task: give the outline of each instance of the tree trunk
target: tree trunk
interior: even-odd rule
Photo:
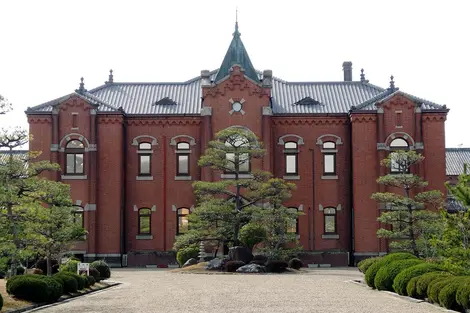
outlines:
[[[241,209],[241,195],[240,191],[241,187],[237,181],[236,190],[236,213],[237,217],[236,221],[234,225],[234,235],[233,242],[234,246],[238,246],[239,242],[238,238],[240,227],[240,223],[238,217],[240,213]],[[236,180],[238,180],[238,167],[237,169],[236,176]]]
[[[52,276],[51,261],[51,259],[50,254],[48,254],[46,259],[47,267],[47,276]]]
[[[411,243],[411,248],[413,252],[413,254],[417,257],[419,257],[419,252],[417,247],[415,235],[413,229],[413,211],[412,207],[409,203],[407,206],[408,212],[408,219],[409,235]],[[405,192],[406,198],[410,198],[409,192],[409,188],[405,188]]]

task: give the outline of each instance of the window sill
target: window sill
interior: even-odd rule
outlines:
[[[136,180],[141,181],[149,181],[153,180],[153,176],[136,176]]]
[[[300,175],[287,175],[283,176],[283,179],[286,180],[300,180]]]
[[[221,178],[224,179],[235,179],[236,177],[236,175],[234,174],[221,174]],[[239,174],[238,177],[240,179],[249,179],[253,178],[253,175],[249,174]]]
[[[339,239],[339,235],[337,234],[323,234],[322,237],[322,239]]]
[[[136,239],[139,240],[149,240],[153,239],[153,236],[151,235],[136,235]]]
[[[64,180],[85,180],[87,179],[87,175],[61,175],[61,179]]]
[[[191,181],[192,179],[192,177],[190,176],[176,176],[174,177],[175,181]]]
[[[321,178],[323,180],[337,180],[338,178],[338,176],[336,175],[322,175]]]

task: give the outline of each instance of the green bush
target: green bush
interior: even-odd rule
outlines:
[[[90,286],[96,285],[95,284],[96,282],[94,277],[92,276],[87,276],[88,284]]]
[[[246,264],[242,261],[229,261],[225,263],[225,270],[228,272],[234,272],[239,268],[245,265]]]
[[[266,271],[272,273],[281,273],[285,271],[288,267],[288,263],[284,261],[280,260],[269,260],[266,264]]]
[[[58,300],[63,294],[63,292],[64,286],[62,281],[58,279],[42,275],[41,279],[47,283],[49,291],[49,301],[47,302],[54,302]]]
[[[266,235],[266,230],[264,226],[258,223],[248,223],[241,228],[239,234],[239,239],[242,244],[246,247],[252,250],[255,245],[262,242],[266,239],[267,233]]]
[[[61,272],[66,272],[77,273],[77,268],[80,261],[70,259],[65,263],[60,265],[59,270]]]
[[[26,271],[26,268],[21,266],[19,266],[18,268],[17,266],[17,271],[16,275],[24,275]]]
[[[95,280],[95,282],[100,282],[101,280],[100,274],[98,270],[92,267],[90,267],[89,272],[90,276],[93,276]]]
[[[85,282],[83,276],[74,273],[68,272],[64,272],[61,274],[66,275],[67,275],[74,278],[77,282],[78,291],[79,290],[81,290],[85,288]]]
[[[416,277],[428,272],[437,271],[441,269],[439,265],[428,263],[422,263],[405,269],[398,274],[395,278],[393,284],[393,290],[397,293],[401,295],[406,295],[407,290],[406,289],[409,282],[413,277]]]
[[[374,281],[374,285],[376,289],[381,290],[393,291],[393,282],[395,277],[403,270],[409,267],[422,263],[423,261],[416,259],[407,259],[401,260],[393,261],[381,267],[377,272]]]
[[[368,258],[361,261],[357,264],[358,270],[363,273],[365,273],[370,266],[377,261],[382,259],[382,257],[370,257],[372,258]]]
[[[460,286],[464,284],[468,285],[469,281],[469,276],[458,276],[460,277],[455,277],[452,281],[441,289],[438,295],[439,304],[443,307],[453,310],[460,311],[462,310],[462,306],[459,305],[456,300],[456,294]]]
[[[468,284],[464,284],[460,285],[457,291],[456,296],[456,300],[459,305],[464,309],[470,309],[470,284],[466,283]]]
[[[89,288],[90,286],[89,280],[88,280],[87,276],[81,275],[80,274],[81,280],[82,278],[84,284],[84,288]]]
[[[300,259],[296,258],[294,258],[290,260],[288,264],[289,268],[296,269],[294,270],[298,270],[303,266],[303,262]]]
[[[415,298],[417,298],[417,283],[420,277],[421,276],[416,276],[418,277],[414,277],[408,282],[406,290],[408,296]]]
[[[3,298],[1,294],[0,295],[0,312],[2,310],[3,304]]]
[[[416,294],[415,298],[420,299],[425,299],[427,296],[427,292],[428,286],[433,280],[437,279],[441,276],[447,276],[451,275],[450,273],[442,271],[437,271],[433,272],[429,272],[419,276],[416,285]]]
[[[394,261],[400,260],[411,259],[417,259],[417,257],[409,253],[392,253],[385,256],[371,264],[365,273],[365,278],[366,282],[369,287],[375,288],[374,280],[377,273],[380,269],[382,267]]]
[[[181,268],[189,259],[193,258],[197,259],[199,254],[199,247],[196,245],[192,245],[178,250],[176,257]]]
[[[111,273],[110,268],[107,263],[103,260],[99,260],[91,263],[90,267],[97,269],[100,274],[100,279],[103,280],[108,279],[111,277]]]
[[[432,303],[439,303],[439,293],[445,286],[453,281],[458,276],[452,276],[454,277],[449,277],[437,279],[435,280],[429,284],[427,293],[428,295],[428,300]]]
[[[64,294],[71,293],[76,293],[78,289],[78,283],[76,279],[72,276],[60,272],[55,274],[52,277],[63,282],[63,292]]]
[[[49,302],[51,290],[50,290],[46,281],[40,278],[36,275],[29,274],[27,275],[22,275],[10,282],[8,289],[8,293],[14,296],[19,299],[39,303]]]

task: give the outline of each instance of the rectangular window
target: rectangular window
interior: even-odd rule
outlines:
[[[396,114],[396,127],[402,127],[402,113],[401,111],[397,111]]]
[[[73,114],[72,117],[72,128],[78,128],[78,114]]]
[[[150,160],[151,156],[146,154],[140,154],[139,157],[139,175],[150,175],[151,171]]]
[[[185,154],[180,154],[178,155],[177,170],[177,175],[189,175],[189,155]]]
[[[298,173],[297,168],[297,155],[295,154],[287,154],[285,159],[286,165],[286,174],[289,175],[294,175]]]
[[[84,228],[84,218],[83,211],[77,211],[73,213],[73,220],[76,225],[80,227]]]
[[[66,154],[66,173],[69,174],[83,174],[84,172],[84,155],[80,153],[70,153]]]
[[[147,208],[143,208],[139,210],[139,214],[138,219],[139,217],[138,224],[138,234],[142,234],[147,235],[151,234],[151,210]]]
[[[248,173],[250,170],[250,165],[249,154],[240,154],[239,157],[239,163],[240,161],[239,168],[239,172],[242,173]]]
[[[336,209],[334,208],[325,208],[324,211],[324,230],[325,234],[332,233],[336,234],[337,230],[336,229]]]
[[[324,174],[327,175],[332,175],[336,174],[336,154],[332,153],[334,154],[324,154]]]

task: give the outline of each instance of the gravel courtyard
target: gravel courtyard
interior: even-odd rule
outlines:
[[[373,313],[401,313],[442,312],[446,310],[426,303],[417,303],[396,297],[385,292],[378,292],[349,281],[363,277],[356,269],[322,269],[310,270],[305,274],[295,275],[291,274],[275,275],[211,275],[171,273],[167,270],[115,269],[112,276],[114,281],[123,282],[120,286],[34,311],[40,313],[81,313],[86,312],[93,313],[110,312],[114,313],[129,312],[147,313],[160,312],[168,313],[199,312],[241,312],[245,313],[252,312],[305,312],[340,313],[344,312]]]

